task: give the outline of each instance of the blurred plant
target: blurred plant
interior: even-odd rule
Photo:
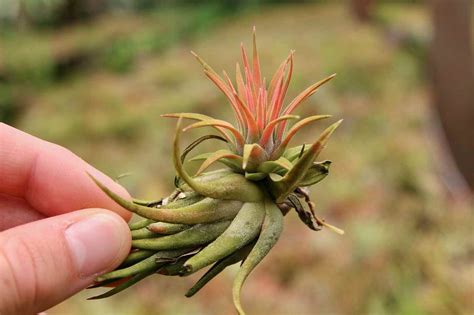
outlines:
[[[10,87],[6,86],[0,85],[0,121],[11,124],[14,123],[21,113],[23,108],[19,103],[14,101],[13,91]]]
[[[141,0],[137,1],[131,0],[18,0],[14,1],[6,0],[0,0],[0,24],[17,26],[20,25],[26,27],[32,25],[46,27],[53,27],[59,25],[71,24],[81,20],[87,20],[102,14],[115,11],[122,12],[136,12],[173,7],[187,6],[202,7],[218,7],[219,11],[216,16],[232,14],[240,10],[275,3],[279,3],[292,2],[288,0],[244,0],[240,1],[232,0],[209,0],[198,3],[190,0]]]

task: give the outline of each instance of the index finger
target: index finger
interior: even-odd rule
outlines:
[[[87,175],[87,171],[100,180],[116,193],[126,198],[131,198],[124,188],[65,148],[40,139],[25,133],[3,123],[0,123],[0,193],[22,198],[38,211],[47,216],[57,215],[76,210],[95,207],[108,209],[117,213],[126,219],[130,219],[131,213],[119,206],[103,193]]]

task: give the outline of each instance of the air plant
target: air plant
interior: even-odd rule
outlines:
[[[240,262],[241,266],[233,283],[233,300],[239,314],[244,314],[240,300],[241,288],[250,273],[262,260],[276,243],[283,229],[284,217],[292,208],[310,229],[318,231],[325,227],[342,234],[341,230],[327,223],[315,215],[315,206],[308,195],[307,188],[327,177],[331,161],[315,161],[341,120],[331,124],[312,144],[289,147],[290,141],[300,129],[313,122],[328,119],[330,115],[317,115],[301,118],[293,113],[297,108],[335,75],[330,76],[308,87],[284,107],[285,97],[292,77],[294,52],[292,50],[279,67],[268,84],[261,73],[254,28],[253,37],[253,54],[251,62],[242,44],[241,49],[243,69],[237,62],[235,82],[224,72],[222,78],[198,55],[192,53],[203,67],[204,73],[228,99],[235,116],[236,124],[197,113],[175,113],[162,116],[178,119],[173,145],[173,159],[176,175],[174,182],[175,189],[168,197],[155,201],[127,200],[117,195],[95,179],[98,186],[111,198],[123,207],[145,219],[130,224],[132,239],[132,249],[129,255],[117,269],[99,277],[94,287],[116,284],[113,289],[92,299],[109,297],[127,288],[150,275],[187,276],[209,266],[208,270],[185,295],[191,297],[213,278],[227,267]],[[180,139],[183,132],[204,127],[213,128],[217,134],[210,134],[197,139],[181,152]],[[188,156],[195,147],[208,140],[222,141],[228,148],[200,154],[188,160]],[[202,163],[195,174],[190,174],[184,166],[193,160]],[[212,171],[206,171],[214,163],[220,163],[222,168]],[[185,118],[195,122],[183,128],[182,122]]]

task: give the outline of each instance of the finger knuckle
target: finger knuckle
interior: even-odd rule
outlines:
[[[0,314],[25,314],[25,310],[28,310],[35,302],[37,298],[37,281],[35,264],[36,258],[34,253],[25,241],[20,238],[10,238],[5,240],[0,240],[0,266],[1,275],[0,276]]]

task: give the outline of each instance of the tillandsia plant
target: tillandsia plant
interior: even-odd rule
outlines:
[[[331,135],[342,121],[330,125],[313,144],[289,147],[290,141],[299,130],[310,123],[329,118],[329,114],[312,116],[301,119],[292,113],[322,85],[332,79],[334,74],[310,86],[284,107],[283,104],[293,72],[293,50],[279,67],[268,85],[261,74],[254,28],[253,39],[253,56],[251,64],[242,44],[243,74],[238,63],[234,83],[224,71],[223,78],[198,56],[193,53],[204,69],[204,73],[224,94],[230,102],[237,122],[235,126],[228,122],[192,112],[162,115],[178,119],[173,148],[173,159],[176,172],[175,189],[170,196],[156,201],[126,200],[115,194],[100,182],[94,180],[105,193],[123,207],[144,218],[140,221],[130,224],[133,250],[116,270],[98,277],[94,287],[117,284],[112,290],[91,299],[108,297],[125,289],[150,275],[186,276],[211,265],[208,270],[185,295],[190,298],[208,282],[228,266],[242,262],[233,285],[233,300],[239,314],[244,314],[240,301],[241,288],[248,275],[268,253],[278,240],[283,228],[283,218],[291,209],[295,209],[300,218],[310,229],[318,231],[323,227],[327,227],[339,233],[344,233],[315,215],[314,207],[306,188],[319,182],[328,175],[330,161],[317,162],[316,159]],[[210,134],[197,139],[181,153],[180,140],[182,132],[201,127],[212,127],[219,135]],[[187,159],[188,155],[196,146],[209,139],[225,142],[228,148],[202,154]],[[183,167],[190,161],[200,161],[200,168],[193,176]],[[218,170],[206,172],[209,166],[217,162],[225,166]],[[182,119],[197,121],[182,129]],[[295,121],[291,128],[287,126],[290,121]]]

